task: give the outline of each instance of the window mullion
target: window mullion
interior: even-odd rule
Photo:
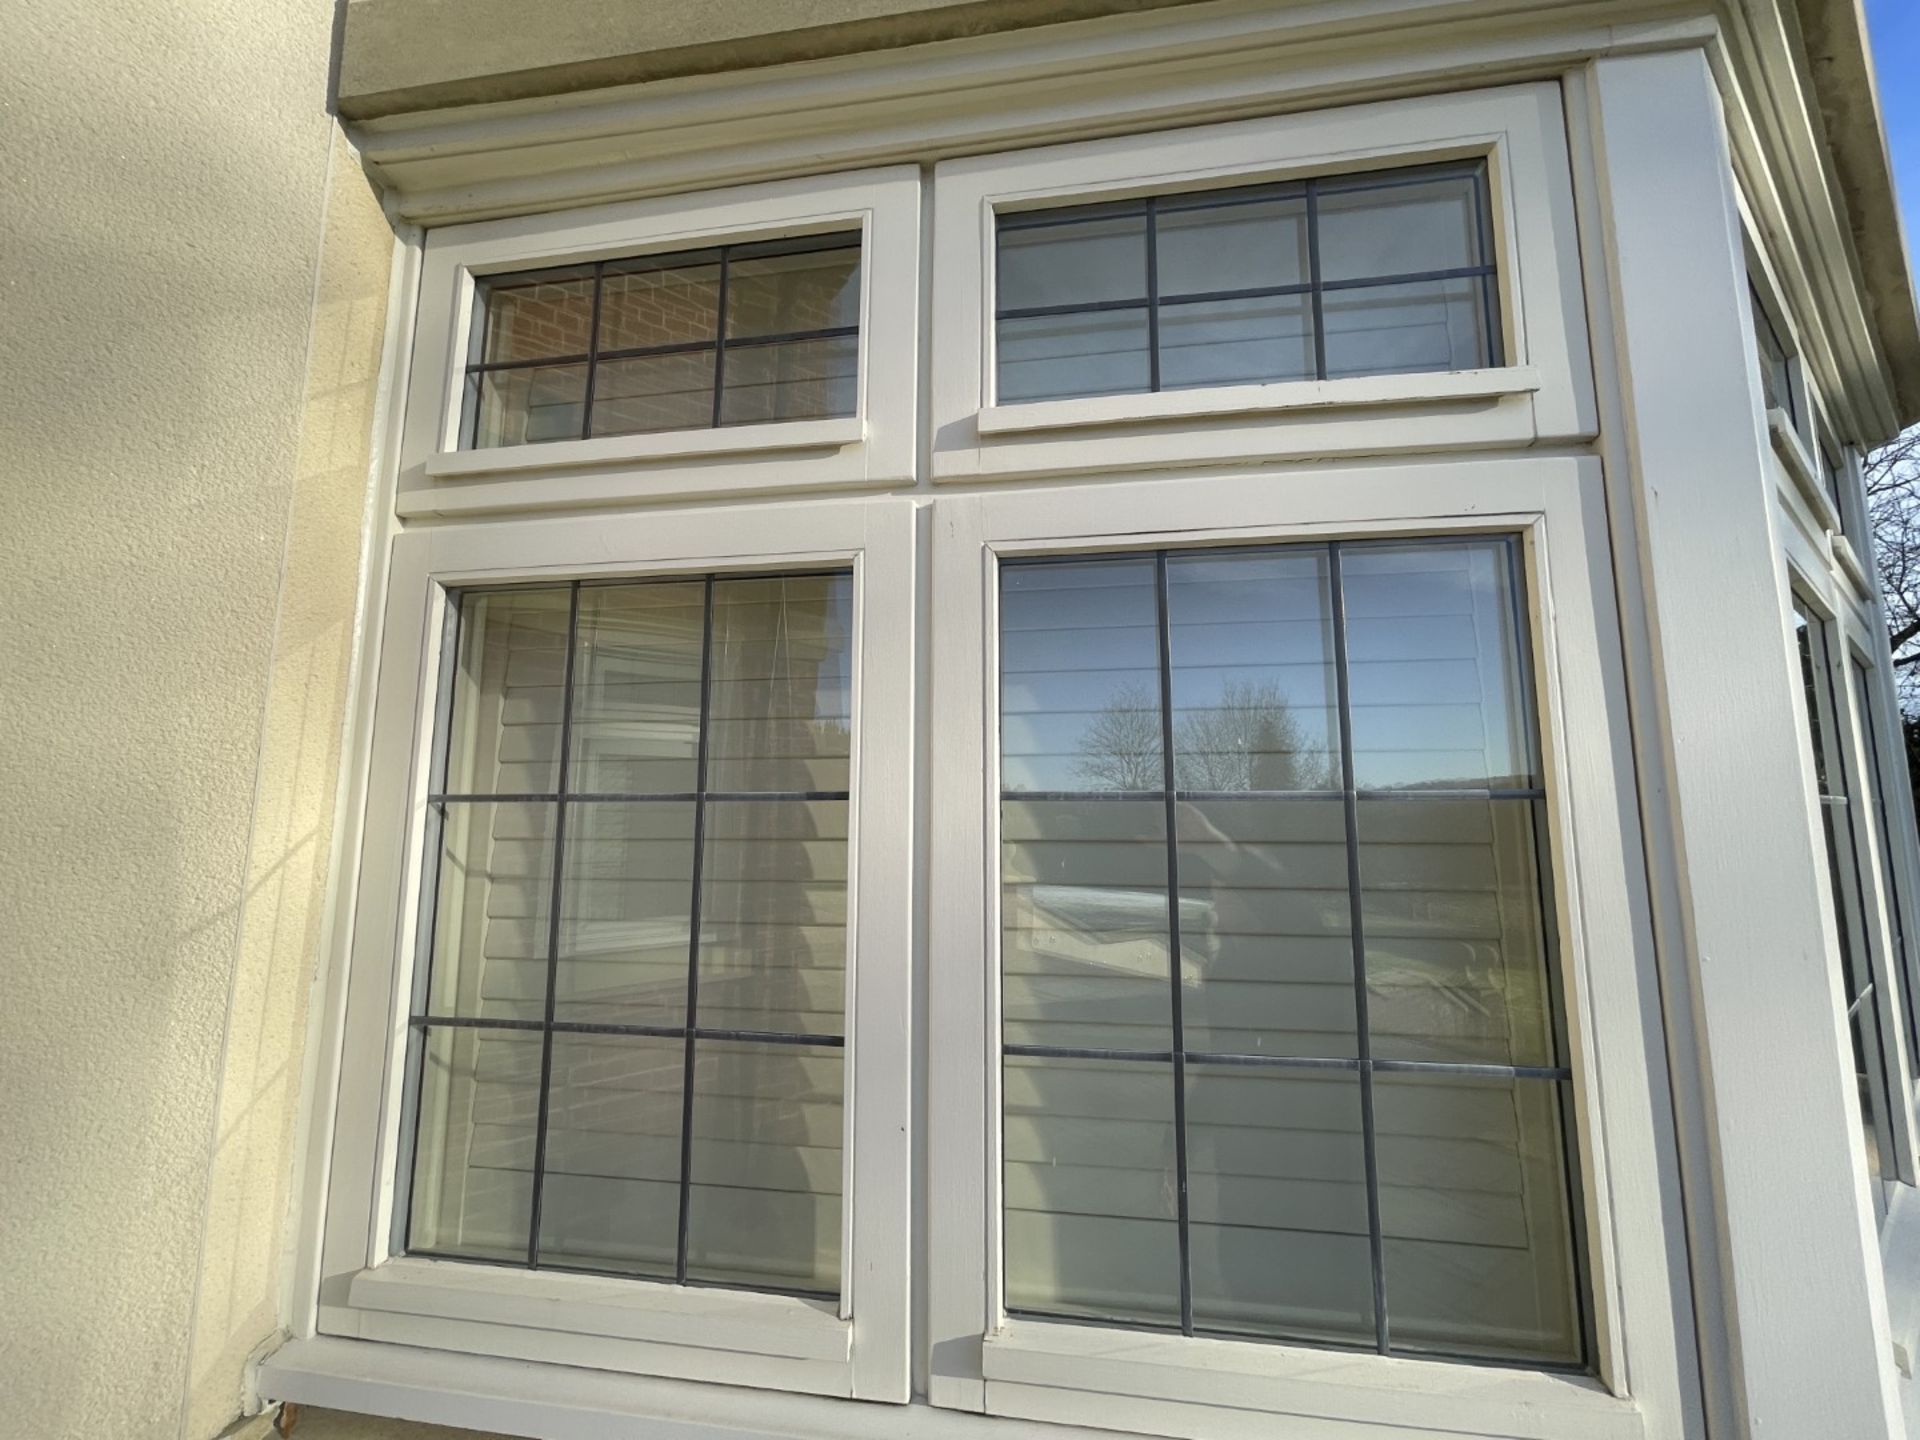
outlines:
[[[713,657],[714,579],[708,576],[703,587],[703,625],[692,844],[693,848],[689,924],[687,995],[684,1020],[685,1026],[675,1281],[684,1285],[687,1280],[696,1039],[703,874]],[[723,256],[720,328],[724,335],[725,260]],[[716,386],[716,414],[719,392]]]
[[[600,346],[599,335],[605,280],[605,262],[597,262],[593,268],[593,287],[589,321],[587,365],[582,410],[581,438],[590,438],[592,434],[592,416],[595,394],[595,385]]]
[[[1161,368],[1159,322],[1159,288],[1157,242],[1157,199],[1149,196],[1145,203],[1145,257],[1149,375],[1149,391],[1158,393],[1161,388]],[[1164,559],[1162,559],[1162,600],[1164,606]]]
[[[1328,375],[1324,322],[1324,307],[1318,202],[1319,182],[1309,177],[1305,184],[1306,219],[1310,293],[1316,378],[1324,380]]]
[[[547,946],[547,970],[543,1021],[541,1066],[536,1113],[536,1127],[529,1223],[528,1266],[538,1267],[544,1177],[549,1126],[548,1122],[559,945],[564,879],[564,853],[574,673],[577,646],[580,586],[577,580],[569,586],[569,606],[562,691],[561,724],[555,804],[555,823]]]
[[[1329,577],[1339,733],[1356,1017],[1356,1031],[1376,1345],[1382,1355],[1390,1352],[1374,1108],[1374,1078],[1371,1051],[1363,905],[1360,873],[1357,777],[1355,773],[1350,685],[1341,546],[1337,541],[1329,546]],[[1313,212],[1310,187],[1310,227]],[[1319,291],[1315,289],[1317,311]]]
[[[719,253],[719,269],[715,316],[715,339],[714,390],[711,414],[711,425],[717,429],[722,422],[727,331],[731,247],[722,247]],[[705,714],[703,705],[701,744],[703,757],[705,742]],[[711,593],[709,589],[709,623],[711,618]]]
[[[1155,574],[1166,857],[1170,992],[1174,1105],[1177,1225],[1179,1258],[1179,1297],[1182,1334],[1192,1335],[1194,1328],[1190,1255],[1190,1233],[1182,979],[1182,954],[1176,784],[1172,698],[1171,639],[1166,553],[1155,553]]]

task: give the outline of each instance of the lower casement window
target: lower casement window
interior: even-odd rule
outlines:
[[[935,553],[932,1013],[931,1395],[935,1403],[996,1414],[1189,1436],[1270,1434],[1281,1416],[1358,1435],[1656,1434],[1684,1402],[1670,1339],[1683,1312],[1653,1181],[1660,1154],[1643,1121],[1664,1083],[1645,1069],[1659,1014],[1648,943],[1631,898],[1631,817],[1615,786],[1621,701],[1597,466],[1572,460],[1349,471],[1294,484],[1269,475],[1105,485],[1096,506],[1074,490],[946,498]]]
[[[907,1398],[910,864],[906,786],[912,743],[912,515],[903,503],[825,502],[411,531],[395,541],[387,595],[317,1316],[320,1333],[686,1379],[893,1401]]]

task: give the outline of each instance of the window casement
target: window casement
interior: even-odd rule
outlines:
[[[1113,484],[1091,511],[1069,490],[947,496],[933,563],[936,603],[955,620],[935,633],[934,821],[932,995],[931,1212],[933,1401],[992,1414],[1193,1436],[1270,1434],[1278,1418],[1344,1422],[1356,1434],[1655,1434],[1677,1400],[1662,1222],[1642,1183],[1659,1164],[1651,1136],[1625,1118],[1647,1100],[1641,1016],[1654,985],[1648,948],[1617,893],[1628,836],[1610,777],[1624,760],[1602,719],[1621,703],[1606,673],[1605,531],[1596,466],[1577,461],[1342,471],[1339,486],[1276,487],[1256,475]]]
[[[1920,1068],[1920,1020],[1913,1005],[1912,964],[1906,905],[1907,887],[1901,880],[1902,866],[1890,817],[1889,786],[1896,797],[1910,794],[1910,782],[1904,769],[1889,768],[1893,753],[1882,738],[1883,718],[1889,709],[1882,668],[1854,649],[1849,656],[1857,720],[1863,739],[1862,779],[1871,813],[1874,865],[1887,917],[1892,973],[1898,978],[1910,1075]]]
[[[598,207],[555,217],[480,222],[430,231],[425,242],[396,504],[401,516],[495,512],[792,489],[878,487],[911,481],[916,458],[920,172],[901,167]]]
[[[1862,1120],[1867,1171],[1875,1182],[1876,1206],[1884,1206],[1884,1185],[1898,1176],[1893,1149],[1893,1117],[1900,1113],[1894,1099],[1885,989],[1878,984],[1870,947],[1868,875],[1857,849],[1853,767],[1840,740],[1851,732],[1834,672],[1829,625],[1797,594],[1793,610],[1796,647],[1801,674],[1809,750],[1827,864],[1829,899],[1839,953],[1842,990]]]
[[[967,480],[1172,463],[1530,443],[1592,436],[1596,423],[1560,91],[1532,85],[946,161],[935,167],[933,469],[935,480]]]
[[[826,501],[431,530],[398,536],[391,564],[346,1019],[321,1281],[320,1331],[439,1348],[841,1396],[906,1399],[909,844],[903,788],[912,730],[912,517],[903,501]]]

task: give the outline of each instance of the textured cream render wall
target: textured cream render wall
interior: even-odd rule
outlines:
[[[238,1413],[242,1357],[273,1330],[306,991],[325,869],[366,487],[365,449],[392,237],[323,110],[331,5],[321,0],[88,0],[9,28],[0,66],[0,735],[0,1434],[31,1440],[203,1440]]]

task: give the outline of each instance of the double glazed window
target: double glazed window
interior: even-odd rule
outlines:
[[[1828,864],[1833,920],[1839,944],[1842,980],[1870,1175],[1885,1182],[1895,1178],[1891,1128],[1896,1111],[1890,1055],[1894,1050],[1887,999],[1876,982],[1869,933],[1872,925],[1868,868],[1862,863],[1855,826],[1848,760],[1843,738],[1849,733],[1840,691],[1833,678],[1827,625],[1795,597],[1794,616],[1813,766]]]
[[[1002,570],[1000,656],[1005,1287],[1010,1312],[1347,1346],[1578,1367],[1586,1358],[1570,1186],[1569,1078],[1556,988],[1539,755],[1517,551],[1509,539],[1321,543],[1006,562]]]
[[[476,449],[536,442],[851,415],[856,411],[861,237],[845,233],[632,258],[486,277],[477,283],[464,404],[463,445]]]
[[[852,627],[852,577],[848,573],[726,576],[467,592],[455,597],[456,635],[443,703],[412,1029],[413,1145],[399,1230],[410,1253],[831,1296],[839,1292]]]
[[[998,399],[1004,403],[1083,396],[1384,374],[1478,369],[1503,363],[1485,162],[1158,196],[1092,205],[1002,213],[998,220],[997,291]]]

